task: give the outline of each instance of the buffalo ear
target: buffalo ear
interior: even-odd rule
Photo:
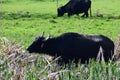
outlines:
[[[44,44],[43,42],[41,45],[41,48],[43,48]]]

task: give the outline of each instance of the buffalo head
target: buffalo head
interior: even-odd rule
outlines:
[[[27,49],[28,52],[29,50],[29,53],[34,53],[32,52],[38,53],[42,53],[43,52],[43,48],[44,44],[49,38],[49,35],[46,39],[44,36],[44,31],[41,36],[37,37],[34,41]]]
[[[65,11],[63,7],[61,7],[57,9],[58,15],[58,17],[60,17],[64,15]]]

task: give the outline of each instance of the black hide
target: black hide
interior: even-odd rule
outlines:
[[[81,63],[85,63],[85,61],[87,61],[91,58],[97,59],[95,58],[97,57],[100,47],[101,46],[103,50],[103,53],[105,61],[107,61],[111,58],[114,53],[114,44],[112,40],[102,35],[88,35],[80,34],[72,32],[67,32],[69,33],[65,33],[57,37],[47,39],[43,36],[38,37],[27,49],[30,53],[34,53],[32,52],[39,53],[43,53],[56,57],[61,56],[62,60],[62,62],[68,63],[69,61],[73,61],[73,59],[76,64],[79,61],[77,60],[81,60]]]

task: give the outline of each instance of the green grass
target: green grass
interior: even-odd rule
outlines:
[[[82,18],[79,16],[73,15],[75,16],[68,17],[66,13],[63,17],[57,17],[57,6],[56,2],[42,0],[44,1],[42,2],[38,0],[18,0],[20,1],[14,0],[2,0],[6,2],[0,4],[0,37],[5,37],[7,38],[11,41],[16,43],[20,43],[24,48],[24,49],[31,44],[35,37],[39,36],[44,30],[46,38],[49,32],[53,38],[54,37],[66,32],[75,32],[87,34],[102,34],[107,36],[113,40],[114,42],[120,32],[120,10],[119,8],[120,0],[92,0],[92,15],[94,16],[87,18]],[[120,79],[119,75],[120,73],[119,69],[120,65],[115,63],[114,64],[110,63],[107,64],[95,62],[94,61],[90,64],[84,64],[86,65],[79,64],[77,68],[72,64],[70,70],[68,67],[64,69],[64,66],[60,71],[60,75],[58,76],[59,80],[88,80],[86,79],[93,80],[118,80]],[[44,78],[49,74],[57,71],[57,68],[55,63],[51,64],[54,66],[48,68],[44,71],[39,76],[36,74],[43,70],[46,65],[47,67],[47,64],[43,59],[39,58],[39,59],[35,64],[35,66],[33,70],[29,64],[24,67],[24,68],[26,72],[25,77],[26,75],[26,80],[35,80],[38,78]],[[0,72],[2,72],[2,70],[5,70],[3,74],[2,75],[8,79],[12,74],[13,73],[9,73],[8,67],[6,62],[6,58],[4,58],[4,64],[0,68]],[[66,4],[67,0],[60,0],[59,2],[59,6]],[[98,17],[96,14],[97,10],[99,10],[99,12]],[[0,60],[3,60],[1,56]],[[29,12],[29,14],[26,13]]]
[[[114,0],[116,1],[111,0],[107,1],[102,1],[96,0],[92,2],[92,11],[93,17],[87,18],[80,18],[80,16],[77,16],[75,15],[69,18],[66,14],[62,17],[58,18],[57,15],[57,9],[56,2],[44,1],[46,2],[36,1],[24,1],[26,2],[20,1],[16,2],[16,1],[5,3],[1,3],[1,7],[0,8],[2,14],[3,12],[1,24],[2,22],[1,29],[1,36],[4,36],[18,43],[18,42],[22,43],[25,47],[29,45],[34,39],[37,35],[38,37],[44,30],[46,33],[46,37],[47,35],[47,33],[50,32],[51,36],[56,36],[61,34],[65,32],[76,32],[88,34],[102,34],[107,36],[115,40],[120,29],[120,22],[119,24],[120,19],[120,15],[119,6],[118,8],[120,1],[118,0]],[[96,10],[98,10],[99,8],[99,14],[101,14],[104,16],[102,17],[97,17],[96,14]],[[67,1],[66,0],[64,1],[59,1],[59,7],[62,3],[63,6]],[[105,5],[107,4],[111,4],[111,6]],[[29,12],[29,13],[26,17],[26,13]],[[31,17],[28,16],[30,15]]]

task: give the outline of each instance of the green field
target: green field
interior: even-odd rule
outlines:
[[[65,32],[75,32],[87,34],[102,34],[107,36],[115,40],[119,33],[120,29],[120,14],[119,5],[120,1],[118,0],[112,0],[106,1],[100,0],[102,1],[97,0],[93,0],[92,3],[92,13],[93,17],[87,18],[82,18],[79,16],[73,15],[75,16],[69,17],[66,15],[63,16],[58,18],[57,15],[57,6],[56,2],[48,1],[40,2],[42,1],[18,1],[17,3],[17,1],[2,3],[0,5],[1,5],[0,8],[2,16],[1,21],[1,27],[0,31],[1,35],[2,36],[6,37],[12,41],[18,42],[22,44],[22,45],[26,47],[27,46],[33,41],[35,37],[39,36],[43,31],[46,33],[46,37],[49,31],[52,37],[55,36],[59,35]],[[67,1],[62,0],[64,1],[59,1],[58,5],[60,6],[65,4]],[[104,16],[102,17],[97,17],[96,14],[99,9],[99,11],[98,16],[100,15]],[[29,13],[30,14],[26,15],[28,11]],[[111,5],[106,5],[106,4],[110,4]]]
[[[120,0],[92,0],[92,17],[85,18],[81,18],[82,13],[78,16],[74,15],[75,16],[68,17],[66,13],[63,17],[57,17],[57,2],[55,1],[49,0],[0,0],[0,37],[5,37],[9,40],[16,43],[16,44],[20,44],[23,48],[24,51],[32,42],[32,41],[44,31],[45,33],[46,38],[49,32],[53,38],[54,37],[66,32],[75,32],[87,34],[102,34],[111,38],[114,42],[118,36],[120,32],[120,10],[119,6],[120,4]],[[80,64],[78,68],[71,66],[70,71],[67,67],[67,69],[62,69],[58,78],[60,80],[120,80],[120,76],[119,78],[120,73],[119,69],[119,64],[112,64],[110,63],[106,64],[102,63],[92,62],[91,64],[85,65],[84,66]],[[37,80],[38,78],[39,77],[39,79],[43,79],[45,77],[50,73],[57,71],[55,66],[57,65],[53,63],[53,66],[44,71],[38,76],[36,75],[48,64],[43,60],[38,61],[36,65],[33,70],[28,70],[29,68],[29,64],[25,69],[29,71],[25,73],[25,80]],[[58,6],[64,5],[69,1],[67,0],[59,0],[58,2]],[[8,79],[12,74],[13,73],[6,72],[2,75],[8,80]],[[8,68],[6,64],[6,63],[2,66],[7,67],[7,72]],[[2,67],[0,67],[0,72],[2,71]],[[4,60],[1,56],[0,60]],[[38,66],[43,65],[40,67]]]

